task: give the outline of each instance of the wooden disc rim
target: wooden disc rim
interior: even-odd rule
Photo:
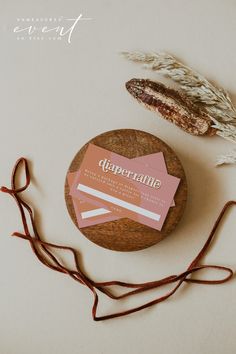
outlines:
[[[170,208],[164,224],[161,231],[156,230],[127,218],[120,219],[82,228],[78,226],[71,196],[69,194],[69,187],[66,178],[65,185],[65,200],[69,214],[74,223],[81,233],[91,241],[100,246],[111,250],[122,251],[131,251],[140,250],[152,246],[164,238],[174,230],[182,217],[185,208],[187,197],[187,183],[184,170],[180,161],[172,149],[160,139],[146,132],[132,129],[121,129],[106,132],[95,137],[85,144],[74,157],[69,167],[68,172],[76,172],[79,168],[89,143],[91,143],[124,156],[130,158],[156,153],[161,151],[164,155],[168,173],[181,179],[179,186],[174,198],[175,202],[175,207]]]

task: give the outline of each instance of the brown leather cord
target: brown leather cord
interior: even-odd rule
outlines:
[[[172,275],[159,280],[142,283],[132,283],[113,280],[112,281],[96,282],[91,279],[84,273],[80,267],[78,256],[76,251],[71,247],[58,245],[46,242],[42,240],[38,232],[34,215],[32,208],[23,200],[20,194],[28,188],[31,179],[27,161],[24,157],[17,160],[12,172],[11,188],[1,187],[2,192],[10,194],[15,200],[19,209],[23,225],[24,233],[14,232],[12,235],[23,239],[29,241],[32,249],[38,259],[46,266],[56,271],[66,274],[76,281],[86,286],[92,292],[94,300],[92,310],[92,316],[95,321],[105,320],[130,314],[164,301],[174,294],[183,282],[202,284],[220,284],[226,282],[231,279],[234,273],[230,268],[217,265],[202,265],[200,262],[206,254],[210,244],[223,217],[228,208],[236,204],[236,201],[230,201],[226,203],[219,215],[204,245],[201,250],[189,266],[187,270],[177,275]],[[142,305],[124,311],[101,316],[97,316],[97,310],[99,299],[97,290],[103,293],[109,297],[116,300],[120,299],[163,286],[171,283],[177,283],[172,289],[164,295],[157,298]],[[228,273],[224,278],[215,280],[196,279],[189,276],[204,269],[216,269]],[[55,249],[68,251],[72,254],[74,261],[75,269],[73,270],[62,264],[54,253]],[[25,185],[16,189],[16,175],[19,169],[23,164],[25,175]],[[116,296],[108,287],[115,286],[113,285],[133,289]],[[31,235],[28,224],[28,218],[33,231],[33,235]]]

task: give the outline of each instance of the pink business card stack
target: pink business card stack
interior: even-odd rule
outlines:
[[[89,144],[83,160],[78,171],[72,173],[68,173],[67,178],[78,225],[81,228],[127,217],[161,231],[170,207],[175,207],[174,196],[179,185],[180,179],[172,175],[168,174],[163,153],[161,152],[130,159],[92,144]]]

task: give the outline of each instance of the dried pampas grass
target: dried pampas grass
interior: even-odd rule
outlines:
[[[216,165],[219,166],[225,164],[235,164],[236,162],[236,149],[233,150],[227,154],[221,155],[217,158]]]
[[[190,68],[181,63],[169,54],[165,53],[127,52],[122,52],[122,55],[129,60],[140,63],[146,68],[157,72],[171,79],[179,84],[181,89],[187,97],[203,111],[209,115],[212,121],[212,127],[218,129],[216,134],[229,141],[236,143],[236,110],[228,94],[224,89],[216,87],[205,78]],[[227,161],[228,153],[225,157],[225,161]]]

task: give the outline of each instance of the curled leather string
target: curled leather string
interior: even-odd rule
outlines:
[[[88,277],[81,269],[77,253],[72,247],[53,244],[42,240],[38,232],[34,215],[32,208],[21,198],[21,193],[27,189],[30,184],[30,174],[27,160],[24,157],[17,160],[12,172],[11,183],[11,188],[1,187],[1,191],[9,194],[14,198],[19,209],[23,225],[24,233],[15,232],[11,235],[29,241],[32,249],[39,261],[48,267],[56,271],[66,274],[76,281],[84,285],[92,292],[93,296],[92,316],[95,321],[105,320],[130,314],[164,301],[174,294],[183,282],[202,284],[220,284],[226,282],[231,279],[234,273],[230,268],[218,265],[203,265],[200,263],[202,259],[206,254],[210,244],[223,217],[228,208],[236,204],[233,200],[226,203],[220,213],[204,245],[198,254],[186,270],[179,274],[166,277],[158,280],[141,283],[131,283],[114,280],[102,282],[97,282]],[[99,299],[97,292],[98,290],[111,298],[117,300],[163,286],[171,283],[175,284],[173,288],[165,294],[151,301],[147,302],[142,305],[123,311],[101,316],[97,316],[97,311]],[[211,280],[192,278],[191,275],[205,269],[216,269],[227,273],[222,279]],[[57,249],[64,250],[70,252],[74,258],[75,269],[71,270],[60,262],[53,251]],[[25,183],[21,188],[16,188],[16,175],[20,166],[24,166],[25,178]],[[108,287],[115,286],[113,285],[131,289],[119,295],[115,295]],[[30,232],[28,221],[29,219],[33,232],[33,236]]]

